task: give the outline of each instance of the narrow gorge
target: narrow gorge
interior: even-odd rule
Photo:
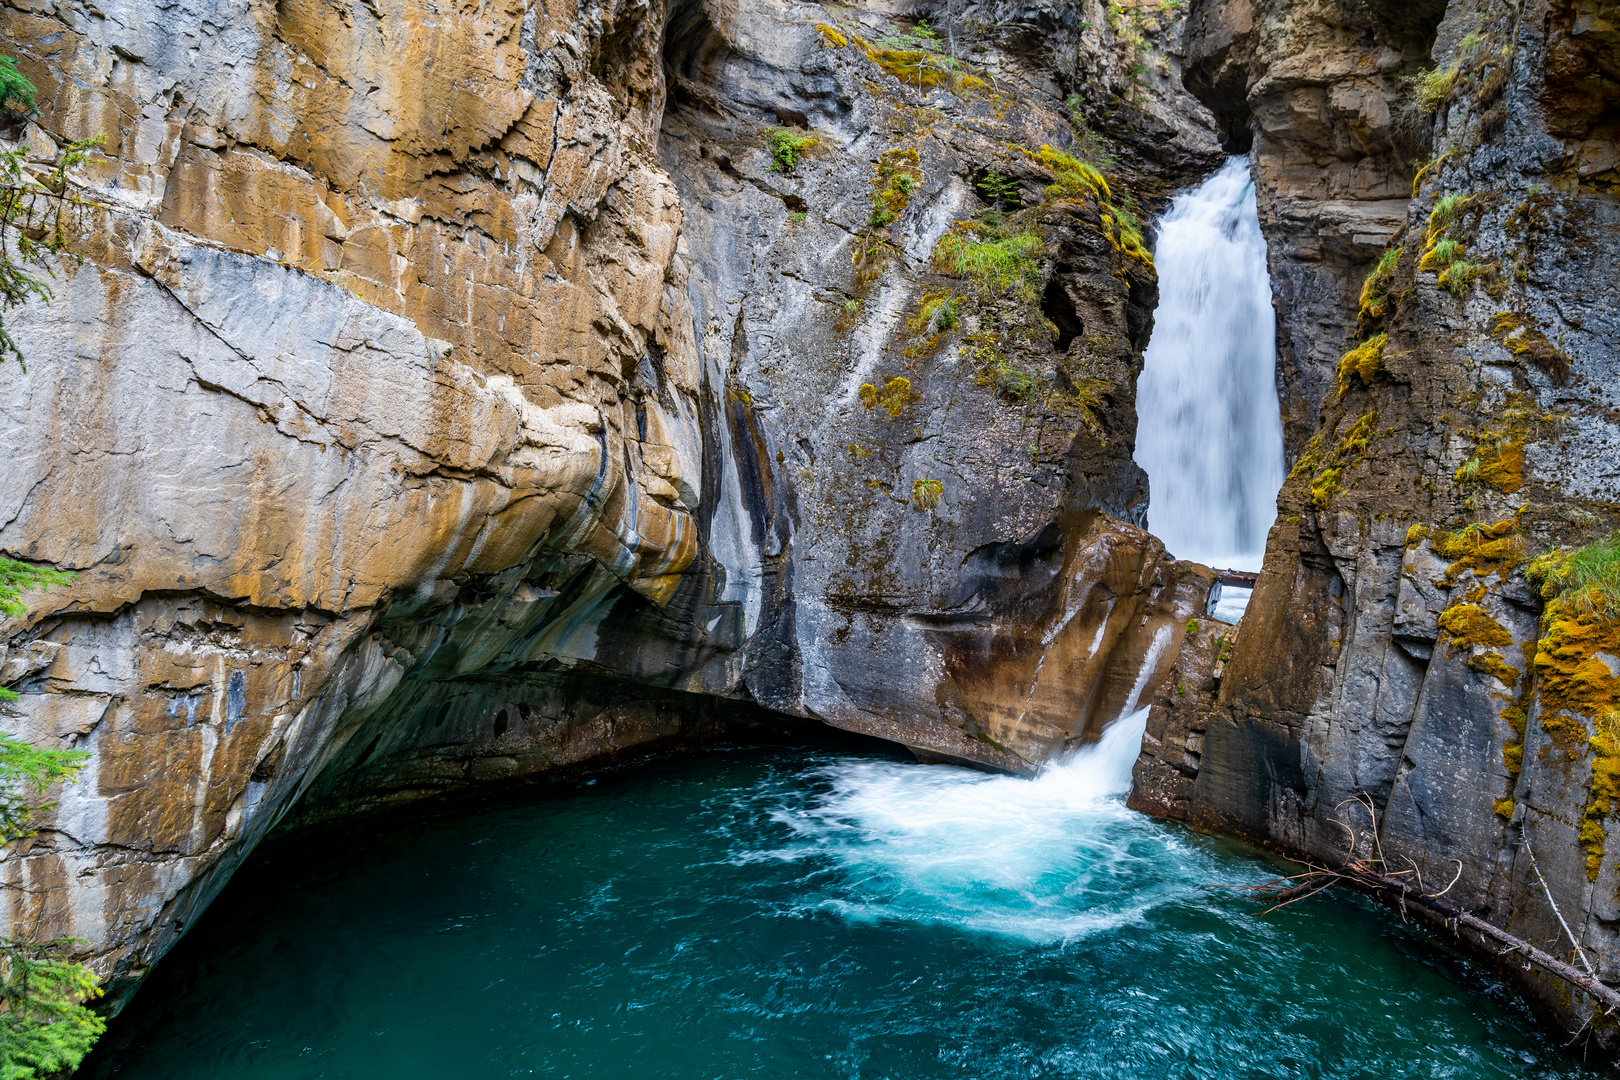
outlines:
[[[89,1076],[729,1075],[1587,1075],[1620,1046],[1603,994],[1620,982],[1620,848],[1608,845],[1620,751],[1620,7],[1606,0],[1207,0],[1130,3],[976,0],[847,6],[779,0],[610,0],[585,4],[215,0],[48,1],[6,7],[0,37],[35,96],[0,133],[40,175],[74,139],[107,138],[69,177],[78,231],[63,255],[41,255],[51,290],[4,313],[23,358],[0,365],[0,556],[70,573],[0,623],[0,729],[34,747],[85,752],[0,857],[6,932],[89,965],[112,1023]],[[1370,892],[1465,913],[1516,945],[1334,889],[1259,920],[1246,892],[1303,864],[1372,874]]]

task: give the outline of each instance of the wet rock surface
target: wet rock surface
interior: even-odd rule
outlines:
[[[62,267],[56,303],[12,316],[29,365],[1,370],[0,551],[79,572],[2,629],[0,679],[22,697],[4,710],[7,731],[92,754],[35,837],[3,862],[10,925],[82,938],[117,1007],[269,829],[444,792],[610,763],[790,715],[901,741],[922,756],[1025,772],[1155,691],[1210,583],[1205,570],[1172,561],[1142,528],[1145,480],[1133,462],[1134,386],[1156,296],[1153,265],[1127,226],[1130,189],[1140,214],[1218,159],[1211,123],[1175,80],[1178,22],[1161,12],[1090,24],[1036,7],[986,13],[950,65],[905,67],[911,12],[830,12],[812,5],[594,5],[583,8],[207,4],[109,14],[72,4],[5,14],[0,31],[41,94],[33,145],[109,132],[108,157],[89,171],[98,204],[84,263]],[[945,235],[1019,244],[1014,277],[988,281],[935,253]],[[1113,189],[1052,154],[1085,138],[1119,156]],[[815,138],[792,169],[772,158],[770,127]]]

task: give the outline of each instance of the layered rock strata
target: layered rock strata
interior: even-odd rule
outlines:
[[[1303,158],[1339,155],[1349,114],[1294,111],[1296,138],[1278,138],[1279,101],[1362,101],[1361,112],[1401,117],[1432,146],[1432,160],[1401,183],[1400,230],[1381,259],[1320,266],[1329,281],[1315,346],[1324,356],[1345,349],[1325,383],[1315,435],[1297,451],[1253,601],[1218,680],[1203,650],[1189,650],[1173,679],[1198,691],[1190,710],[1159,698],[1138,768],[1133,805],[1319,862],[1374,857],[1451,902],[1612,983],[1620,981],[1620,850],[1611,842],[1620,683],[1620,612],[1577,571],[1609,559],[1603,540],[1620,522],[1615,456],[1620,442],[1620,322],[1609,267],[1620,258],[1620,179],[1614,129],[1616,21],[1613,5],[1457,3],[1435,29],[1434,69],[1414,84],[1388,82],[1366,50],[1403,35],[1413,13],[1362,12],[1370,28],[1326,5],[1203,5],[1194,17],[1203,80],[1188,79],[1230,123],[1251,125],[1261,190],[1271,189],[1273,257],[1296,241],[1287,216],[1277,214],[1279,182]],[[1513,966],[1511,972],[1570,1031],[1612,1050],[1614,1023],[1565,985]],[[1348,825],[1367,843],[1376,828],[1378,851],[1348,851]],[[1306,328],[1282,305],[1297,359]],[[1325,72],[1308,95],[1294,73]],[[1328,214],[1337,195],[1318,190]],[[1307,114],[1337,122],[1302,125]]]
[[[0,861],[11,928],[84,938],[116,1008],[255,843],[291,811],[310,819],[708,738],[763,708],[883,736],[929,756],[1024,772],[1152,693],[1210,585],[1207,571],[1173,562],[1141,528],[1145,480],[1132,462],[1134,384],[1156,294],[1153,267],[1128,227],[1126,195],[1060,152],[1086,132],[1063,105],[1074,76],[990,35],[954,63],[909,60],[905,25],[803,5],[438,6],[408,0],[389,6],[322,2],[96,9],[71,2],[5,13],[0,33],[40,92],[39,122],[20,132],[43,157],[61,140],[107,132],[84,262],[61,267],[55,302],[9,315],[29,365],[4,368],[0,551],[78,572],[2,630],[0,680],[21,693],[6,730],[92,755],[33,838]],[[1165,190],[1217,156],[1204,124],[1184,122],[1130,167]],[[948,233],[971,245],[1009,235],[1016,273],[994,280],[937,253]],[[1140,108],[1191,115],[1185,95],[1164,79],[1139,88]],[[815,139],[795,166],[772,154],[771,126]]]

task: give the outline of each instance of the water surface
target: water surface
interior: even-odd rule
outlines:
[[[1105,749],[1028,781],[812,747],[718,751],[627,771],[535,801],[368,835],[363,824],[276,852],[245,869],[134,999],[85,1074],[134,1080],[349,1078],[639,1077],[990,1078],[1595,1077],[1533,1032],[1531,1018],[1492,982],[1353,897],[1319,898],[1261,921],[1240,895],[1203,886],[1259,882],[1276,871],[1253,854],[1128,812],[1120,796],[1142,727],[1140,715],[1111,728]]]

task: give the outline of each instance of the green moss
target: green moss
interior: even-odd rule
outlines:
[[[1620,682],[1603,656],[1620,656],[1620,537],[1612,536],[1572,551],[1543,556],[1528,567],[1526,576],[1539,584],[1546,603],[1533,666],[1537,676],[1536,693],[1543,729],[1573,757],[1591,754],[1591,786],[1579,838],[1586,850],[1588,879],[1596,879],[1607,835],[1604,825],[1620,792]],[[1582,741],[1565,715],[1583,717],[1592,724],[1590,734]]]
[[[1047,189],[1047,196],[1055,198],[1079,199],[1090,193],[1102,203],[1111,203],[1114,199],[1106,178],[1095,167],[1049,145],[1043,145],[1038,152],[1025,152],[1028,156],[1051,170],[1057,181]]]
[[[919,301],[917,314],[908,322],[908,328],[913,335],[936,334],[955,327],[958,320],[958,297],[946,290],[928,292]]]
[[[1196,634],[1199,629],[1199,624],[1196,618],[1188,621],[1185,629],[1187,634]]]
[[[867,222],[875,228],[881,228],[893,222],[906,208],[922,176],[919,166],[920,153],[915,147],[903,147],[884,151],[877,164],[872,209]]]
[[[1039,384],[1035,377],[1012,364],[995,348],[987,344],[977,344],[970,351],[970,356],[977,365],[976,383],[992,390],[1005,399],[1014,402],[1024,402],[1034,394]]]
[[[1331,500],[1341,489],[1338,481],[1343,471],[1342,467],[1333,467],[1325,470],[1312,481],[1309,487],[1310,497],[1313,505],[1320,509],[1326,508]]]
[[[1458,649],[1469,649],[1475,646],[1498,648],[1512,644],[1512,635],[1487,612],[1477,605],[1464,603],[1447,608],[1438,618],[1439,628]]]
[[[1447,268],[1453,263],[1462,260],[1465,249],[1459,241],[1449,238],[1441,238],[1432,244],[1422,255],[1419,262],[1419,270],[1426,272],[1439,272]]]
[[[1493,812],[1497,815],[1505,819],[1511,819],[1516,804],[1512,798],[1507,798],[1498,800],[1493,803]]]
[[[1496,571],[1504,575],[1523,563],[1524,545],[1513,520],[1503,520],[1493,524],[1473,523],[1453,532],[1436,531],[1430,539],[1437,554],[1454,560],[1446,574],[1453,578],[1465,571],[1472,571],[1481,579]]]
[[[1483,448],[1456,470],[1454,478],[1458,483],[1471,483],[1486,484],[1510,495],[1522,488],[1524,463],[1522,440],[1512,438]]]

